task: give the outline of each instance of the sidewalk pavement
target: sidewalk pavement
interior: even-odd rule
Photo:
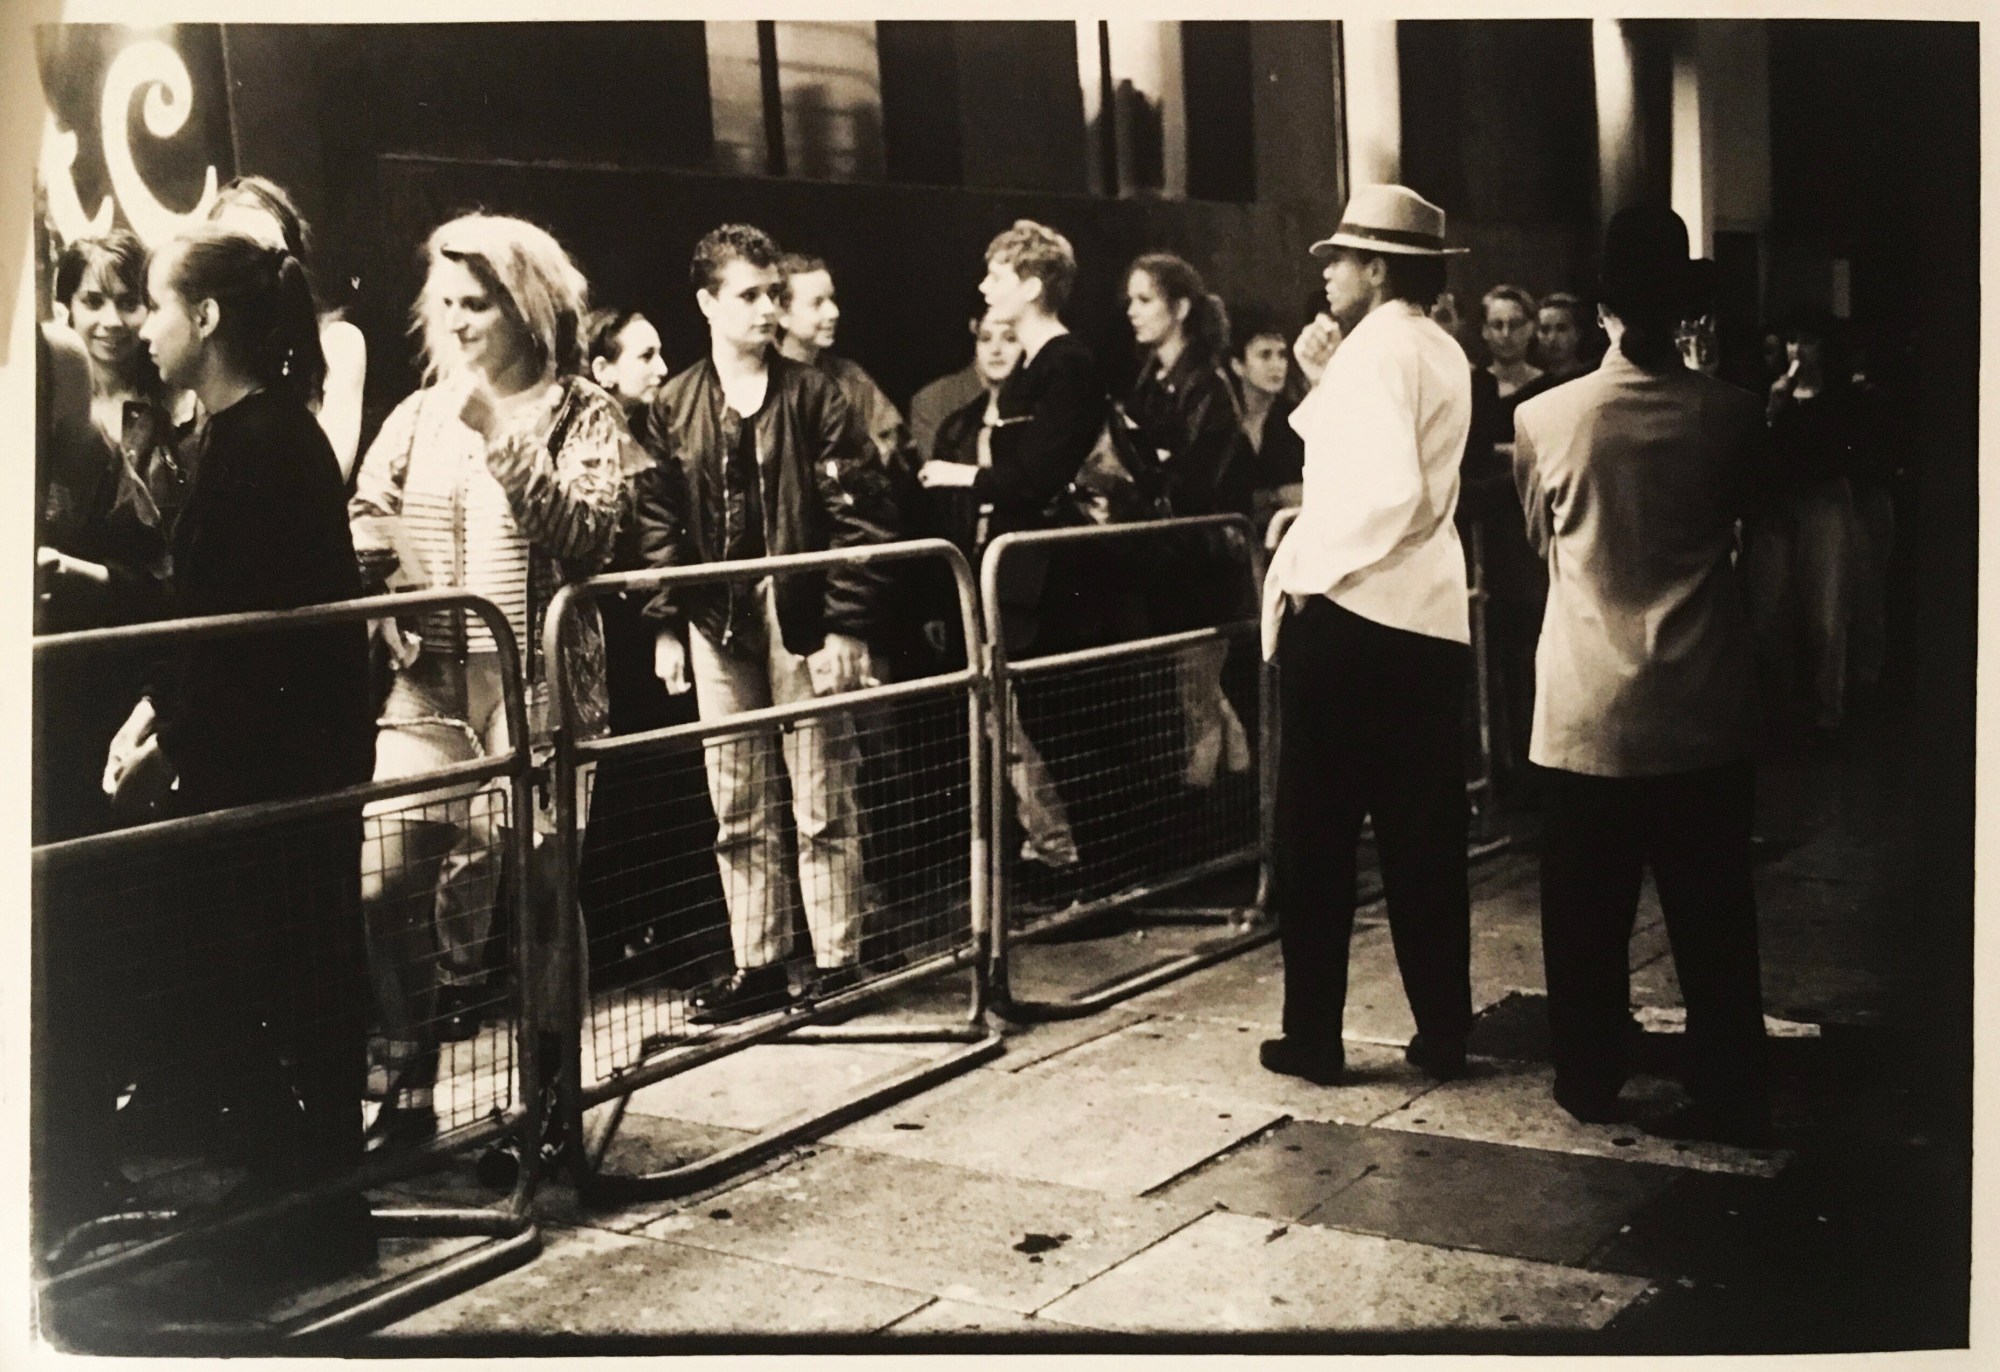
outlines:
[[[1770,1352],[1949,1346],[1964,1339],[1969,1152],[1913,1123],[1882,1021],[1899,894],[1896,753],[1863,737],[1839,756],[1795,758],[1766,771],[1759,892],[1781,1146],[1764,1151],[1656,1141],[1631,1126],[1578,1125],[1551,1101],[1534,857],[1520,849],[1475,869],[1472,1072],[1437,1086],[1401,1060],[1411,1025],[1380,906],[1365,909],[1355,936],[1347,1023],[1349,1081],[1328,1089],[1261,1071],[1255,1048],[1279,1026],[1281,963],[1269,944],[1084,1019],[1013,1027],[1000,1058],[693,1197],[591,1211],[559,1180],[542,1188],[544,1251],[528,1264],[367,1337],[354,1351],[384,1356],[536,1352],[1047,1350]],[[637,1091],[605,1164],[618,1173],[676,1166],[940,1050],[934,1046],[824,1043],[759,1046]],[[1017,948],[1016,987],[1058,996],[1215,936],[1198,926],[1134,922],[1088,941]],[[1679,1017],[1671,957],[1650,884],[1632,945],[1633,1001],[1650,1033],[1630,1099],[1668,1101]],[[488,1204],[468,1162],[377,1197]],[[948,1018],[966,999],[962,977],[904,990],[880,1014]],[[385,1242],[383,1262],[356,1287],[448,1257],[452,1245]],[[339,1293],[301,1294],[299,1309]]]

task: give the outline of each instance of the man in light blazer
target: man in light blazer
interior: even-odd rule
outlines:
[[[1762,1070],[1764,1042],[1751,859],[1756,713],[1754,651],[1746,598],[1732,559],[1736,522],[1749,511],[1761,482],[1763,431],[1758,397],[1684,367],[1674,340],[1692,288],[1685,224],[1668,209],[1622,210],[1606,230],[1601,315],[1612,345],[1599,369],[1525,402],[1515,414],[1515,474],[1531,541],[1546,559],[1552,584],[1538,652],[1531,760],[1543,768],[1542,925],[1558,1103],[1582,1121],[1607,1122],[1628,1117],[1617,1098],[1627,1073],[1628,949],[1644,867],[1653,870],[1687,1007],[1691,1104],[1641,1124],[1660,1136],[1754,1143],[1769,1131]]]

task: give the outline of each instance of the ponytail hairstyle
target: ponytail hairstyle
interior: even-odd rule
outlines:
[[[266,214],[277,226],[285,249],[303,265],[311,260],[313,237],[310,226],[287,191],[280,185],[262,176],[247,175],[234,178],[223,186],[210,206],[206,218],[211,222],[219,222],[231,207],[240,207]],[[307,273],[316,303],[324,314],[329,310],[318,280],[308,266]]]
[[[1184,259],[1171,253],[1147,253],[1134,260],[1125,277],[1143,271],[1169,303],[1189,302],[1190,308],[1182,326],[1188,361],[1205,371],[1223,363],[1230,350],[1230,327],[1227,309],[1220,297],[1209,292],[1200,272]]]
[[[191,228],[162,249],[170,287],[189,305],[212,299],[219,307],[219,321],[210,343],[221,349],[232,367],[268,389],[288,391],[309,408],[317,405],[322,397],[326,371],[314,301],[303,265],[286,249],[269,247],[245,234],[209,223]]]

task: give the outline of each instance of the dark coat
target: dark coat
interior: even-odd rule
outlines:
[[[365,782],[372,773],[374,733],[365,625],[356,623],[198,640],[179,650],[156,676],[153,695],[162,747],[177,771],[185,807],[198,810],[311,794]],[[318,420],[297,399],[277,390],[254,393],[209,419],[200,439],[195,474],[172,539],[171,611],[176,618],[292,608],[358,597],[362,586],[347,522],[345,485]]]
[[[637,479],[640,552],[650,567],[691,566],[748,556],[791,554],[890,542],[899,535],[887,477],[837,385],[818,371],[771,352],[767,396],[753,420],[761,462],[762,500],[729,478],[722,423],[726,402],[712,359],[706,358],[666,382],[650,407],[646,440],[657,464]],[[868,640],[880,637],[889,577],[879,565],[782,577],[775,588],[783,643],[795,655],[814,653],[830,631]],[[755,601],[747,589],[716,585],[663,591],[646,606],[647,618],[664,622],[687,620],[718,644],[756,632]],[[762,530],[746,528],[751,509],[761,508]]]

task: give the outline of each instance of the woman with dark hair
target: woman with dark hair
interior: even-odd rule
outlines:
[[[177,618],[289,609],[356,597],[361,589],[337,464],[311,409],[325,377],[316,318],[302,265],[288,253],[216,226],[201,226],[162,248],[149,267],[150,314],[141,329],[165,383],[192,390],[206,416],[187,499],[173,530],[170,609]],[[241,1101],[254,1129],[243,1141],[254,1187],[290,1191],[359,1161],[365,1048],[358,814],[335,814],[201,840],[179,852],[158,896],[179,911],[177,958],[192,979],[165,983],[196,1001],[165,1041]],[[163,805],[177,780],[177,809],[195,813],[329,793],[367,780],[371,736],[365,628],[357,623],[193,641],[170,659],[109,750],[103,783],[121,809]],[[283,1221],[247,1259],[318,1269],[363,1261],[374,1249],[365,1199],[350,1194]]]
[[[371,578],[413,586],[456,587],[487,597],[507,615],[526,675],[532,744],[546,740],[549,666],[542,657],[542,618],[560,583],[606,565],[630,498],[629,479],[646,465],[613,398],[582,375],[587,282],[559,243],[545,229],[518,219],[470,214],[439,226],[426,245],[428,273],[412,314],[425,359],[427,383],[392,411],[361,464],[349,510]],[[370,807],[365,895],[375,947],[374,976],[385,1038],[408,1059],[375,1130],[381,1137],[427,1135],[437,1126],[430,1094],[439,1040],[475,1037],[493,994],[486,989],[505,801],[495,789],[455,787]],[[410,634],[397,622],[378,625],[397,667],[377,738],[375,779],[403,778],[509,749],[500,651],[490,628],[477,616],[456,610],[425,613]],[[566,663],[586,727],[601,731],[608,719],[602,632],[593,607],[580,616]]]
[[[1611,346],[1598,370],[1524,403],[1516,414],[1514,465],[1530,536],[1552,572],[1531,754],[1543,774],[1542,928],[1557,1103],[1577,1120],[1607,1124],[1629,1117],[1618,1096],[1628,1074],[1628,951],[1644,870],[1652,869],[1687,1010],[1691,1105],[1641,1121],[1649,1134],[1758,1145],[1769,1131],[1751,841],[1757,724],[1751,627],[1734,558],[1737,522],[1749,512],[1759,484],[1762,440],[1754,396],[1684,366],[1676,337],[1692,297],[1685,225],[1664,207],[1621,210],[1606,229],[1601,313]]]
[[[1305,392],[1298,374],[1291,364],[1289,333],[1273,312],[1245,308],[1232,313],[1229,371],[1237,397],[1240,426],[1249,450],[1244,458],[1254,517],[1261,530],[1280,508],[1298,505],[1303,497],[1304,446],[1288,419]]]
[[[1840,322],[1824,310],[1797,311],[1785,330],[1786,370],[1769,387],[1766,410],[1774,461],[1773,488],[1766,515],[1749,529],[1748,561],[1768,703],[1784,713],[1794,695],[1806,695],[1813,727],[1826,734],[1840,727],[1847,698],[1848,639],[1860,561],[1861,528],[1855,509],[1852,479],[1873,454],[1864,396],[1854,387]]]
[[[328,372],[314,410],[334,452],[344,481],[351,477],[359,445],[367,355],[365,336],[336,309],[327,308],[315,289],[321,347]],[[304,264],[311,248],[310,228],[285,190],[265,177],[239,176],[223,187],[209,208],[208,219],[275,248],[280,247]]]
[[[1235,398],[1222,364],[1230,340],[1226,310],[1192,265],[1172,254],[1150,253],[1136,259],[1126,275],[1127,318],[1141,351],[1139,375],[1125,403],[1125,414],[1143,447],[1158,455],[1172,514],[1250,513],[1250,494]],[[1194,790],[1212,787],[1220,764],[1233,774],[1248,771],[1251,759],[1247,733],[1221,687],[1229,645],[1217,642],[1186,651],[1176,661],[1178,689],[1187,735],[1183,781]],[[1154,578],[1148,613],[1154,630],[1168,632],[1206,626],[1250,612],[1243,586],[1231,586],[1232,565],[1213,555],[1221,546],[1208,540],[1171,549],[1195,553],[1192,578]]]
[[[146,318],[147,251],[133,234],[117,231],[72,242],[60,255],[54,281],[57,301],[87,357],[88,393],[75,401],[86,421],[51,426],[38,519],[36,630],[42,634],[133,623],[155,617],[165,608],[168,540],[188,482],[174,427],[172,398],[139,337]],[[110,819],[98,783],[104,749],[140,693],[145,664],[102,654],[62,664],[60,681],[42,672],[38,702],[62,701],[61,710],[43,712],[37,726],[36,827],[38,842],[97,830]]]

